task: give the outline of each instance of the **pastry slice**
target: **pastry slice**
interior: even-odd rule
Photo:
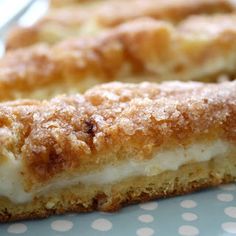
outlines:
[[[86,3],[78,6],[74,5],[52,11],[36,24],[28,28],[24,28],[18,27],[10,32],[7,42],[7,49],[15,49],[21,47],[28,46],[38,42],[44,42],[52,44],[68,37],[77,37],[83,35],[94,35],[100,32],[130,20],[142,17],[152,17],[155,19],[162,19],[175,22],[185,19],[188,15],[222,13],[227,12],[229,13],[235,11],[236,1],[234,0],[176,0],[128,0],[107,0],[105,1],[86,1]]]
[[[54,214],[59,214],[67,212],[84,212],[96,210],[107,211],[115,211],[124,205],[159,198],[188,193],[199,189],[230,182],[236,180],[236,81],[217,84],[167,82],[159,85],[154,83],[126,84],[116,82],[95,87],[88,91],[83,95],[63,96],[54,98],[49,101],[23,100],[4,103],[0,103],[0,222],[45,217]]]
[[[218,76],[223,74],[235,76],[236,68],[236,15],[199,16],[188,18],[176,27],[169,23],[148,18],[136,20],[122,25],[99,36],[70,40],[51,47],[43,45],[9,52],[5,57],[0,60],[0,101],[21,98],[30,98],[45,99],[61,93],[67,93],[82,92],[96,84],[117,80],[128,82],[139,82],[147,80],[156,82],[166,80],[183,80],[215,81]]]

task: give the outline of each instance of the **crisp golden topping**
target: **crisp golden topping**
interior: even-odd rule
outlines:
[[[186,145],[199,139],[209,140],[214,138],[227,140],[236,144],[236,81],[217,84],[212,84],[172,82],[160,84],[149,83],[133,84],[111,83],[95,87],[87,91],[84,95],[64,96],[55,98],[50,101],[21,101],[4,103],[0,103],[0,130],[1,156],[5,155],[3,151],[6,150],[14,155],[16,159],[21,159],[24,164],[24,174],[28,188],[33,184],[46,182],[59,175],[71,174],[75,171],[82,173],[92,169],[98,169],[107,164],[115,164],[120,161],[132,158],[139,160],[151,158],[155,150],[180,145]]]
[[[0,61],[0,101],[21,98],[34,98],[45,99],[61,93],[67,93],[82,92],[96,84],[116,80],[128,82],[139,82],[147,80],[155,82],[166,80],[190,80],[215,81],[218,75],[235,75],[236,61],[236,15],[199,16],[188,19],[176,26],[166,22],[158,21],[148,18],[136,20],[120,26],[99,36],[70,40],[51,47],[41,45],[26,49],[17,50],[9,53]]]
[[[57,7],[55,8],[60,7],[66,7],[64,6],[79,4],[81,6],[83,4],[87,4],[85,5],[91,4],[98,3],[96,2],[101,2],[101,0],[52,0],[50,1],[50,5],[52,8]]]
[[[31,27],[27,28],[20,28],[18,27],[10,32],[7,42],[7,49],[14,49],[31,45],[38,42],[46,42],[52,44],[66,38],[74,36],[75,37],[83,35],[93,35],[99,32],[125,22],[142,17],[151,17],[155,19],[160,19],[174,22],[178,22],[184,19],[189,15],[234,12],[236,7],[235,0],[151,0],[107,0],[105,1],[83,1],[84,4],[70,6],[53,10],[37,23]]]

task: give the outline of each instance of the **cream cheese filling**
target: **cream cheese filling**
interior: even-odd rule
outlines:
[[[115,166],[110,165],[105,166],[103,170],[91,172],[92,173],[82,174],[78,173],[68,178],[58,178],[53,180],[45,186],[36,189],[31,192],[25,192],[23,185],[23,176],[20,174],[22,169],[21,161],[14,158],[8,155],[7,161],[5,161],[0,166],[0,195],[9,198],[12,202],[19,203],[30,202],[36,196],[41,196],[53,190],[71,186],[80,183],[88,185],[93,184],[99,185],[110,184],[121,181],[126,178],[138,176],[150,176],[157,175],[165,171],[172,170],[176,170],[183,165],[188,163],[197,162],[208,161],[216,157],[224,158],[230,148],[230,144],[228,142],[220,140],[215,140],[210,142],[200,142],[192,144],[186,147],[180,146],[173,149],[161,151],[154,155],[151,159],[143,161],[131,160],[131,159]]]

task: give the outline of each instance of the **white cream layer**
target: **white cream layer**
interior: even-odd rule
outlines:
[[[215,157],[224,157],[230,148],[230,144],[224,141],[216,140],[209,143],[203,142],[192,144],[187,147],[178,147],[171,150],[168,150],[157,153],[152,159],[144,161],[138,161],[130,160],[116,166],[106,166],[103,170],[85,174],[78,173],[72,177],[66,179],[59,178],[55,179],[47,185],[42,188],[29,192],[24,191],[22,175],[20,175],[21,167],[20,161],[16,161],[14,157],[8,158],[7,161],[0,165],[0,196],[4,196],[8,198],[13,202],[18,203],[28,202],[32,200],[35,195],[42,195],[53,190],[74,185],[80,183],[87,184],[85,185],[94,184],[102,185],[117,182],[129,177],[138,176],[151,176],[160,174],[162,172],[169,170],[176,170],[181,166],[190,162],[197,162],[208,161]]]

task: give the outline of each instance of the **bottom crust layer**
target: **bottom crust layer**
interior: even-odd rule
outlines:
[[[155,176],[142,176],[129,178],[117,183],[104,185],[100,186],[96,185],[85,186],[81,184],[61,190],[54,191],[43,196],[35,197],[32,202],[24,204],[16,204],[3,197],[0,197],[0,222],[6,222],[27,219],[44,218],[56,214],[62,214],[68,212],[87,212],[96,210],[109,212],[117,210],[123,206],[130,204],[148,201],[149,200],[185,194],[205,188],[219,185],[223,183],[228,183],[236,180],[236,156],[232,154],[225,158],[215,158],[206,162],[187,164],[175,171],[167,171]]]

